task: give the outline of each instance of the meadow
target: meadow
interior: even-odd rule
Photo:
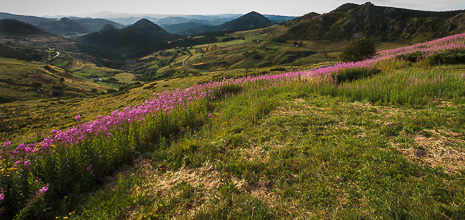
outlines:
[[[45,139],[25,143],[5,142],[1,154],[1,194],[2,218],[85,219],[128,218],[134,219],[161,218],[241,218],[245,216],[258,219],[288,218],[393,219],[458,219],[465,215],[464,164],[465,80],[464,65],[456,61],[465,45],[465,33],[422,44],[391,50],[381,51],[375,58],[355,63],[341,63],[331,66],[283,73],[240,77],[196,84],[186,88],[168,89],[155,94],[141,104],[113,111],[86,121],[79,114],[74,117],[75,126],[65,130],[53,129]],[[405,55],[421,52],[421,59],[412,62],[401,59],[401,55]],[[441,61],[443,65],[436,64],[441,57],[434,54],[452,50],[452,57]]]

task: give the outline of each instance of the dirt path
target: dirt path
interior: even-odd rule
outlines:
[[[183,65],[183,67],[187,69],[189,71],[205,72],[209,73],[208,72],[210,71],[198,69],[190,67],[187,65],[187,61],[193,56],[189,53],[188,54],[188,58],[184,60]]]

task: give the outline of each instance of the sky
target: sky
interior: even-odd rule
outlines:
[[[351,2],[352,3],[363,4],[368,0],[163,0],[80,0],[76,1],[64,0],[1,0],[0,12],[5,12],[14,14],[44,16],[53,16],[57,15],[66,16],[78,16],[101,17],[108,16],[108,12],[144,15],[153,14],[182,14],[189,15],[234,14],[243,14],[253,11],[263,14],[270,14],[294,16],[301,16],[310,12],[326,13],[345,3]],[[423,10],[435,11],[458,10],[465,9],[465,0],[371,0],[372,3],[379,6],[387,6]]]

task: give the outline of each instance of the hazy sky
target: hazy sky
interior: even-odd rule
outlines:
[[[1,0],[0,12],[6,12],[16,14],[44,16],[42,15],[63,15],[68,16],[72,15],[79,16],[89,15],[104,11],[111,12],[138,14],[243,14],[252,11],[256,11],[263,14],[274,14],[300,16],[310,12],[326,13],[347,2],[362,4],[368,0],[269,0],[163,0],[72,0]],[[465,9],[465,0],[371,0],[373,4],[381,6],[389,6],[422,10],[430,10],[437,11]]]

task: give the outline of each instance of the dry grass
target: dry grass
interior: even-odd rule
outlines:
[[[402,148],[398,147],[397,149],[405,155],[408,159],[416,161],[425,166],[436,168],[443,168],[447,174],[453,175],[465,168],[465,151],[463,148],[459,148],[456,146],[465,146],[465,141],[459,138],[461,134],[448,131],[441,131],[427,130],[434,135],[430,137],[426,137],[422,135],[415,135],[413,138],[416,146],[410,146],[407,148]]]
[[[259,182],[253,185],[248,184],[244,179],[240,179],[218,171],[215,167],[207,162],[202,167],[196,168],[189,168],[183,167],[176,171],[166,171],[161,168],[155,168],[150,161],[146,160],[136,165],[141,172],[134,172],[130,175],[137,175],[148,180],[142,187],[135,186],[133,190],[134,194],[155,199],[149,209],[156,213],[158,208],[157,204],[160,199],[167,200],[180,196],[180,192],[175,189],[181,184],[191,186],[197,196],[186,207],[175,212],[173,219],[184,219],[194,217],[198,212],[207,210],[217,205],[219,190],[225,183],[225,178],[234,184],[236,189],[242,194],[248,194],[261,200],[267,203],[268,206],[272,208],[282,205],[278,202],[280,198],[276,192],[276,188],[271,181],[265,182]],[[139,215],[141,209],[146,207],[136,207],[129,211],[127,216],[131,219],[142,219],[143,217]],[[117,180],[113,178],[113,181],[109,181],[109,187]]]

